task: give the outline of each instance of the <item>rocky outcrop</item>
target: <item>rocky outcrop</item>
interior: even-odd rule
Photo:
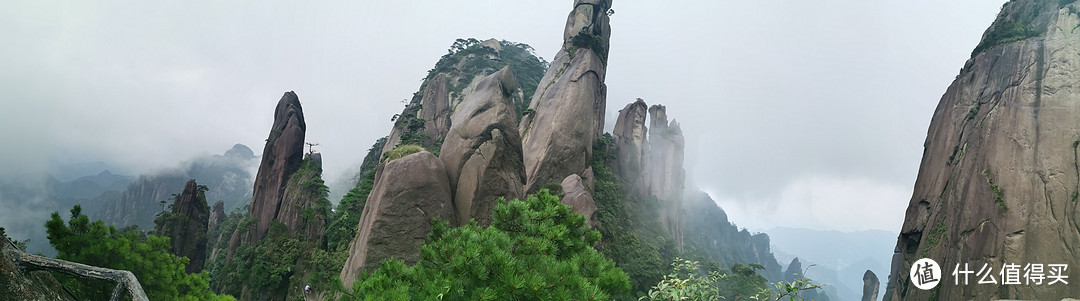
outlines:
[[[620,111],[612,133],[615,141],[615,150],[617,158],[612,167],[612,171],[626,183],[625,187],[632,193],[640,197],[647,197],[649,193],[645,175],[647,159],[646,154],[648,148],[646,118],[648,111],[648,105],[639,97],[635,102],[628,104]]]
[[[186,257],[190,260],[184,270],[188,273],[197,273],[202,271],[207,258],[207,238],[208,224],[210,212],[205,197],[205,192],[196,182],[194,178],[186,182],[184,190],[176,196],[171,206],[171,213],[160,215],[156,221],[158,234],[169,237],[172,245],[172,253],[178,256]]]
[[[931,291],[916,289],[908,276],[912,263],[921,258],[935,259],[946,276],[957,265],[970,264],[976,271],[985,264],[996,274],[1007,264],[1065,264],[1075,268],[1080,262],[1080,212],[1077,207],[1080,188],[1080,141],[1080,56],[1080,36],[1074,32],[1080,24],[1076,11],[1080,5],[1071,1],[1014,0],[1005,4],[995,22],[986,32],[981,43],[942,97],[931,120],[914,189],[898,239],[884,300],[922,300],[934,295],[941,300],[1039,299],[1052,300],[1080,296],[1080,285],[1002,285],[999,277],[997,284],[951,285],[951,279]]]
[[[878,277],[870,270],[866,270],[866,271],[863,277],[863,290],[862,294],[861,301],[877,301],[879,290],[880,283]]]
[[[126,189],[118,194],[102,194],[98,208],[89,215],[96,219],[100,219],[107,223],[119,227],[134,225],[142,229],[154,229],[154,216],[165,210],[164,205],[173,199],[172,194],[183,190],[186,179],[182,175],[172,172],[155,175],[142,175],[128,185]]]
[[[492,211],[498,198],[514,199],[522,196],[522,187],[525,179],[520,140],[516,128],[518,122],[511,95],[518,90],[514,77],[509,67],[504,68],[480,81],[472,93],[454,112],[451,126],[440,151],[440,159],[444,162],[453,197],[457,225],[465,224],[471,219],[476,219],[482,227],[489,224]]]
[[[325,185],[321,178],[322,170],[321,153],[313,152],[307,154],[300,169],[291,176],[284,190],[284,199],[274,219],[284,224],[290,233],[304,241],[319,241],[323,235],[325,231],[330,205],[326,197]]]
[[[227,216],[224,210],[224,201],[218,201],[214,203],[211,211],[208,223],[208,229],[216,229],[217,225],[224,221]]]
[[[786,279],[784,269],[775,258],[771,250],[771,240],[767,234],[763,233],[752,234],[745,229],[741,229],[729,220],[725,211],[707,194],[703,192],[697,192],[686,199],[686,216],[682,219],[685,235],[685,245],[688,250],[695,250],[704,256],[715,261],[723,267],[729,267],[736,263],[747,264],[753,263],[762,265],[765,269],[758,272],[772,282],[776,282]]]
[[[437,217],[445,221],[452,220],[453,208],[450,185],[443,162],[425,150],[383,163],[377,171],[375,184],[368,198],[359,222],[359,231],[349,247],[349,255],[339,277],[346,283],[353,283],[363,270],[376,269],[382,260],[392,257],[403,260],[408,265],[416,264],[420,257],[420,248],[426,240],[430,228],[430,219]]]
[[[659,105],[654,105],[649,108],[651,132],[649,130],[649,149],[647,153],[646,178],[647,190],[660,201],[662,211],[660,216],[661,222],[675,239],[678,247],[683,245],[682,229],[683,199],[685,180],[684,159],[684,138],[678,123],[673,120],[669,123],[667,118],[666,107]]]
[[[529,107],[531,113],[524,116],[519,129],[523,143],[525,168],[527,177],[526,191],[531,193],[550,183],[557,183],[569,175],[582,173],[591,163],[593,143],[603,132],[606,103],[606,61],[610,32],[608,12],[611,6],[611,0],[578,0],[568,17],[564,31],[563,44],[547,72],[540,81]]]
[[[253,191],[253,196],[249,211],[251,216],[257,219],[254,228],[247,233],[247,239],[251,241],[259,240],[264,237],[271,223],[277,216],[281,207],[291,205],[286,203],[286,195],[285,191],[287,182],[300,167],[304,157],[303,151],[306,131],[306,125],[300,102],[295,93],[290,91],[285,93],[278,103],[275,112],[274,122],[263,150],[262,160],[256,176]]]
[[[450,92],[447,81],[447,75],[444,73],[440,73],[430,80],[422,92],[420,118],[424,118],[425,124],[424,132],[429,136],[432,141],[442,140],[451,129]]]
[[[597,208],[591,192],[593,187],[586,187],[585,183],[582,178],[576,174],[572,174],[563,180],[560,185],[564,195],[561,200],[563,204],[570,205],[575,212],[584,216],[590,226],[595,226],[597,221],[595,214]]]

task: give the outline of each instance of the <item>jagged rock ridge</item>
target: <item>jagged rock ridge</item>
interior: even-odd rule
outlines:
[[[1080,36],[1073,31],[1080,25],[1077,3],[1070,1],[1013,0],[1007,3],[959,74],[941,98],[931,121],[917,178],[898,240],[884,300],[926,299],[935,296],[941,300],[968,299],[1035,299],[1052,300],[1080,296],[1080,286],[1014,285],[988,284],[951,286],[951,279],[929,292],[916,288],[908,277],[909,267],[920,258],[932,258],[939,263],[947,279],[954,266],[966,263],[978,268],[988,263],[995,274],[1006,264],[1067,264],[1075,267],[1080,261],[1080,217],[1077,213],[1077,196],[1080,189],[1080,167],[1077,149],[1080,141],[1080,91]]]

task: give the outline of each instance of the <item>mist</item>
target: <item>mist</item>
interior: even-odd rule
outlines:
[[[0,83],[7,95],[0,103],[0,138],[8,147],[0,148],[0,197],[0,224],[19,240],[24,218],[43,222],[54,209],[40,209],[42,201],[14,194],[15,189],[34,191],[57,166],[100,161],[129,177],[153,173],[194,157],[219,153],[240,142],[260,155],[271,125],[274,106],[284,91],[297,91],[308,124],[307,138],[324,157],[324,176],[337,197],[354,184],[355,168],[375,140],[390,133],[390,119],[417,90],[423,77],[457,37],[495,38],[530,44],[549,61],[560,45],[568,4],[548,1],[467,1],[297,3],[281,1],[201,4],[130,2],[100,3],[45,1],[6,3],[0,11],[0,33],[11,47],[0,48]],[[911,192],[930,118],[935,105],[1005,1],[883,1],[827,0],[823,1],[615,1],[608,71],[608,130],[613,125],[619,108],[639,97],[651,104],[665,104],[670,118],[679,121],[685,134],[688,187],[699,187],[713,196],[737,225],[757,230],[781,226],[829,230],[898,230]]]

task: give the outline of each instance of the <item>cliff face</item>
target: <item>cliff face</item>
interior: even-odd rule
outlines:
[[[763,233],[752,234],[744,229],[740,230],[737,226],[730,222],[725,211],[718,206],[713,199],[703,191],[686,198],[686,214],[683,220],[685,243],[685,252],[701,254],[710,258],[726,268],[736,263],[748,264],[753,262],[766,268],[758,273],[772,281],[785,280],[786,275],[771,251],[770,237]]]
[[[201,189],[194,179],[186,181],[184,190],[174,198],[170,212],[161,214],[155,222],[157,226],[157,232],[161,235],[169,237],[172,244],[172,253],[178,255],[191,259],[185,268],[186,273],[197,273],[202,271],[207,257],[207,231],[210,212],[205,197],[205,190]]]
[[[322,168],[322,159],[319,153],[312,152],[307,155],[300,168],[291,176],[284,189],[284,196],[283,201],[274,219],[283,223],[290,232],[306,241],[319,241],[325,232],[330,204],[326,198],[328,193],[321,178]]]
[[[142,229],[152,229],[154,225],[154,218],[156,214],[164,211],[164,203],[173,199],[172,194],[183,190],[185,183],[185,178],[181,175],[170,173],[157,175],[143,175],[128,185],[124,191],[117,194],[106,193],[99,196],[100,205],[92,207],[98,209],[90,215],[99,218],[107,223],[120,227],[135,225]]]
[[[253,241],[261,239],[269,228],[270,222],[274,220],[283,206],[287,206],[285,189],[289,179],[300,167],[303,161],[306,126],[301,106],[296,94],[292,92],[286,92],[277,104],[274,121],[270,133],[263,150],[262,160],[255,179],[250,210],[250,215],[258,220],[253,230],[248,232],[247,239]]]
[[[1080,24],[1077,2],[1017,0],[1007,3],[970,59],[942,97],[931,121],[915,186],[898,239],[885,300],[926,299],[933,295],[942,300],[967,299],[1034,299],[1053,300],[1080,295],[1080,285],[999,285],[952,285],[952,280],[945,281],[932,291],[921,290],[912,285],[908,272],[913,262],[923,257],[937,260],[946,279],[951,279],[950,271],[957,265],[967,263],[977,268],[987,263],[995,275],[1007,264],[1065,264],[1076,266],[1080,261],[1080,219],[1077,213],[1077,196],[1080,189],[1080,166],[1077,148],[1080,141],[1080,64],[1080,36],[1074,32]]]
[[[518,90],[515,79],[508,66],[481,80],[473,92],[458,108],[453,114],[453,124],[442,146],[439,157],[444,163],[452,192],[458,225],[466,224],[470,219],[476,219],[482,227],[490,223],[491,213],[499,197],[512,199],[521,197],[525,175],[522,160],[521,143],[516,129],[518,122],[511,95]]]
[[[618,159],[612,167],[612,171],[624,181],[631,193],[641,197],[646,197],[650,194],[646,180],[646,169],[648,145],[646,119],[648,111],[648,107],[644,100],[639,98],[634,102],[629,104],[619,112],[612,135],[615,140],[615,150]]]
[[[612,5],[610,0],[578,0],[568,17],[564,30],[563,44],[547,72],[540,81],[529,107],[532,113],[524,115],[519,128],[523,142],[524,161],[527,178],[526,191],[532,193],[549,184],[558,184],[568,176],[584,173],[592,158],[592,147],[595,140],[602,135],[606,105],[606,62],[610,33],[608,11]]]

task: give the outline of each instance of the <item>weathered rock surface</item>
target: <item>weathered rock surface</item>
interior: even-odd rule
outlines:
[[[471,219],[476,219],[481,226],[489,225],[491,212],[500,196],[508,199],[521,198],[525,177],[520,139],[517,132],[517,117],[511,95],[518,90],[513,74],[507,66],[499,71],[483,79],[465,101],[460,104],[453,114],[452,125],[440,151],[440,158],[445,165],[452,191],[457,225],[465,224]]]
[[[660,200],[662,211],[660,216],[661,222],[675,239],[678,246],[683,246],[682,227],[683,205],[683,198],[685,183],[685,171],[683,167],[684,145],[684,138],[677,122],[673,120],[669,123],[667,118],[666,107],[659,105],[654,105],[649,108],[651,132],[649,130],[649,149],[647,153],[648,161],[646,175],[646,181],[649,192]]]
[[[416,264],[420,257],[420,248],[425,241],[430,230],[430,219],[437,217],[447,222],[453,215],[453,208],[450,186],[443,163],[431,153],[422,151],[387,162],[380,166],[377,172],[375,184],[368,198],[359,223],[359,231],[350,246],[349,257],[346,261],[340,276],[344,283],[351,283],[357,279],[361,271],[377,268],[381,261],[390,257],[403,260],[408,265]]]
[[[96,211],[88,215],[119,227],[135,225],[142,229],[154,229],[154,218],[156,214],[163,211],[162,202],[173,199],[172,194],[183,189],[186,179],[182,175],[175,173],[163,173],[156,175],[142,175],[128,185],[126,189],[118,194],[102,194],[101,204]]]
[[[210,210],[205,198],[205,194],[193,178],[186,182],[184,190],[174,198],[171,208],[171,214],[164,215],[156,220],[157,230],[161,235],[169,237],[172,245],[172,253],[178,256],[186,257],[190,260],[184,270],[188,273],[197,273],[202,271],[207,258],[207,248],[208,240],[207,235]]]
[[[593,187],[586,187],[582,178],[576,174],[572,174],[566,178],[561,182],[561,187],[564,195],[561,200],[562,204],[570,205],[574,211],[584,216],[590,226],[596,226],[596,218],[595,213],[597,209],[594,199],[591,192]]]
[[[314,152],[308,154],[299,170],[292,175],[285,187],[283,202],[275,216],[275,220],[283,223],[290,233],[306,241],[319,241],[325,232],[327,216],[320,208],[329,208],[329,202],[326,198],[326,194],[321,190],[324,186],[321,178],[322,170],[321,153]]]
[[[987,263],[995,275],[1007,264],[1069,264],[1069,272],[1080,263],[1080,218],[1077,207],[1077,197],[1080,186],[1080,160],[1077,151],[1080,135],[1080,36],[1074,32],[1080,21],[1075,11],[1080,4],[1051,1],[1015,0],[1005,4],[1000,15],[984,36],[980,48],[967,63],[942,97],[932,117],[915,186],[898,240],[884,300],[925,300],[933,293],[941,300],[1037,299],[1052,300],[1080,296],[1080,286],[1014,285],[985,284],[952,286],[950,279],[931,291],[918,290],[907,276],[912,264],[921,257],[937,260],[946,276],[958,264],[969,264],[977,269]],[[1010,32],[1016,25],[1036,34],[1032,37],[998,45],[992,39],[1001,38],[1000,32]]]
[[[588,167],[591,161],[593,143],[603,132],[606,103],[606,61],[610,32],[608,13],[612,2],[607,0],[578,0],[568,18],[564,31],[563,44],[537,88],[529,107],[534,112],[523,117],[519,130],[522,137],[527,180],[526,191],[532,193],[549,183],[557,183],[571,174],[580,174]]]
[[[861,299],[863,301],[876,301],[879,293],[879,287],[880,285],[878,277],[870,270],[866,270],[863,279],[864,284],[863,287],[863,291]]]
[[[208,229],[216,229],[217,225],[224,221],[227,216],[224,210],[224,201],[218,201],[214,203],[211,211],[208,223]]]
[[[14,260],[13,255],[16,249],[5,236],[0,235],[0,299],[9,300],[73,300],[56,279],[46,271],[25,272]]]
[[[620,111],[612,133],[615,140],[615,150],[617,157],[616,161],[612,167],[612,171],[626,183],[625,187],[632,193],[640,197],[647,197],[649,193],[645,174],[647,161],[646,154],[648,150],[646,119],[648,107],[644,100],[639,98],[634,102],[629,104]]]
[[[275,112],[274,122],[263,150],[262,161],[256,175],[250,211],[251,216],[257,219],[255,226],[247,235],[247,239],[251,241],[258,240],[265,236],[270,224],[277,216],[281,207],[289,204],[285,203],[285,190],[288,180],[300,167],[304,157],[303,151],[306,131],[306,125],[301,105],[295,93],[290,91],[285,93],[278,103]]]

